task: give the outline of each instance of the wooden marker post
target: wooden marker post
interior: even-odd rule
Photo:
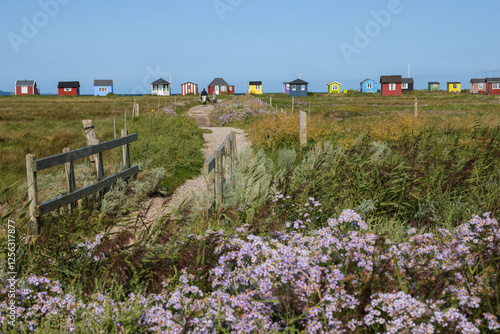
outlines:
[[[270,107],[272,107],[272,97],[270,97],[270,101],[269,104],[270,102]]]
[[[305,112],[301,111],[299,113],[299,125],[300,141],[300,145],[301,147],[306,145],[307,143],[307,117]]]
[[[294,97],[292,97],[292,112],[294,112]]]
[[[414,105],[414,116],[417,117],[418,115],[418,98],[415,98]]]

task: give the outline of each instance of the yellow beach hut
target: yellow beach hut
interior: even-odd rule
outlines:
[[[262,81],[249,81],[249,94],[261,94],[263,93],[262,88]]]
[[[341,89],[340,87],[342,84],[338,82],[334,81],[327,84],[328,88],[328,93],[341,93]]]
[[[447,91],[450,92],[455,92],[460,93],[461,91],[461,83],[459,82],[447,82]]]

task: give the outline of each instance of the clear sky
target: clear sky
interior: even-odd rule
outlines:
[[[180,83],[191,81],[205,88],[214,77],[222,77],[230,84],[234,84],[237,92],[245,92],[245,82],[261,79],[266,92],[280,92],[284,81],[292,81],[300,76],[310,83],[309,91],[325,92],[327,82],[340,81],[346,89],[358,89],[360,81],[369,78],[379,81],[380,75],[400,74],[407,77],[409,62],[416,89],[425,89],[428,81],[439,81],[443,84],[448,81],[461,81],[464,88],[468,88],[470,79],[477,77],[500,77],[500,49],[499,26],[500,0],[469,1],[459,0],[286,0],[98,0],[5,0],[0,11],[0,90],[13,91],[15,80],[35,79],[42,93],[56,93],[58,81],[80,81],[82,94],[92,94],[93,79],[113,79],[115,94],[150,93],[150,82],[162,77],[167,80],[172,76],[173,93],[180,93]]]

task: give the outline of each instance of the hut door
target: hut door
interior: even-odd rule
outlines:
[[[215,86],[215,92],[218,96],[219,92],[219,86]]]

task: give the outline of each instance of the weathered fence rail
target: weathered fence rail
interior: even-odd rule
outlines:
[[[223,201],[223,188],[225,183],[224,172],[227,166],[233,167],[235,166],[237,157],[236,136],[234,132],[231,132],[226,138],[216,151],[204,162],[204,173],[208,176],[214,170],[214,201],[210,204],[209,212],[214,205],[216,209],[220,208]]]
[[[101,143],[97,138],[93,140],[93,145],[74,150],[67,148],[63,149],[63,153],[37,160],[34,154],[28,154],[26,157],[26,162],[28,186],[28,196],[30,203],[29,209],[31,234],[38,235],[40,231],[40,217],[45,214],[57,209],[73,203],[103,189],[108,188],[120,178],[126,178],[139,172],[139,166],[134,166],[130,167],[129,148],[130,143],[138,140],[138,134],[127,135],[127,130],[122,130],[122,137],[109,141]],[[64,164],[65,166],[67,183],[67,194],[42,203],[38,203],[37,172],[48,168],[57,166]],[[97,182],[77,190],[75,178],[74,174],[73,161],[93,155],[97,173]],[[102,153],[121,146],[123,149],[123,158],[124,170],[111,176],[104,178],[104,167]]]

